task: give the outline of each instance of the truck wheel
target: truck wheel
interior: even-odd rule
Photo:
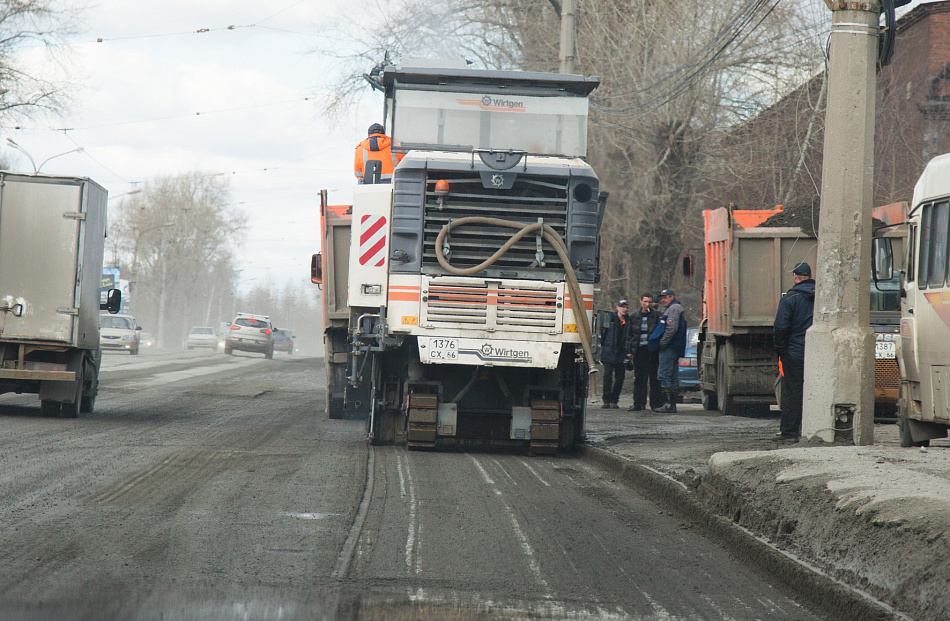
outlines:
[[[44,417],[59,417],[61,410],[62,403],[49,400],[41,400],[41,415]]]
[[[725,357],[722,352],[717,358],[716,387],[716,392],[719,411],[724,415],[732,414],[733,406],[733,397],[728,392],[729,383],[728,372],[728,368],[726,364]]]
[[[718,402],[716,393],[714,392],[702,391],[702,406],[704,410],[709,411],[717,411],[718,407]]]
[[[82,371],[77,372],[78,377],[76,383],[74,403],[61,403],[61,416],[64,418],[78,418],[82,405],[84,386]]]
[[[82,393],[82,401],[80,409],[80,413],[92,413],[94,410],[97,393],[97,377],[94,375],[90,384],[89,390]]]

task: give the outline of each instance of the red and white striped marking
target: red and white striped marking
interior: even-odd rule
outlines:
[[[384,266],[385,254],[386,229],[386,216],[377,216],[365,215],[361,217],[360,236],[359,261],[360,265],[367,265],[375,267]]]

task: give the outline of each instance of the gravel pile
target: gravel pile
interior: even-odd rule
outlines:
[[[812,203],[793,207],[787,206],[781,211],[761,223],[759,227],[800,227],[806,234],[817,237],[817,233],[820,217],[820,207],[816,198]],[[873,217],[872,222],[873,230],[886,225],[885,221]]]

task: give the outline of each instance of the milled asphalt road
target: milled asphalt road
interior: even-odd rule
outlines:
[[[369,447],[363,421],[325,421],[321,410],[323,367],[318,359],[151,352],[138,357],[107,355],[96,412],[74,420],[41,418],[35,395],[0,396],[0,618],[55,619],[121,618],[350,619],[487,619],[510,618],[677,619],[829,619],[809,611],[704,535],[691,520],[646,500],[580,456],[532,458],[513,454],[409,452],[400,447]]]

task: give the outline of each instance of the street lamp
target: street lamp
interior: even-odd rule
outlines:
[[[34,174],[38,174],[44,165],[51,160],[68,154],[79,152],[84,152],[84,147],[80,147],[61,153],[52,156],[41,162],[39,166],[37,166],[35,161],[29,152],[9,137],[5,140],[7,140],[8,145],[26,155],[30,161],[34,169]]]

